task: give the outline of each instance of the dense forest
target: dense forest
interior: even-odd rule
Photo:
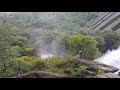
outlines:
[[[116,49],[117,49],[120,44],[120,30],[115,31],[109,30],[102,31],[98,30],[93,30],[90,28],[91,24],[95,20],[98,15],[98,12],[20,12],[2,13],[1,11],[0,16],[0,77],[14,77],[28,72],[37,71],[51,72],[56,73],[60,73],[62,74],[67,73],[71,77],[79,78],[84,77],[84,72],[88,71],[87,70],[87,66],[83,65],[77,65],[79,59],[92,61],[101,56],[109,50]],[[95,71],[95,74],[98,74],[103,73],[103,69],[99,69]]]

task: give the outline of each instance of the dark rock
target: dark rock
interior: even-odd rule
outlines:
[[[94,72],[86,70],[84,73],[84,78],[91,78],[95,76],[97,74]]]
[[[80,66],[84,65],[88,67],[87,70],[94,71],[99,70],[97,69],[101,69],[105,71],[103,72],[109,73],[109,72],[113,73],[119,70],[120,69],[113,66],[102,64],[98,63],[94,61],[92,61],[81,59],[83,60],[79,60],[78,62],[78,66]]]
[[[86,70],[85,74],[88,75],[92,76],[96,75],[96,73],[91,71]]]
[[[96,66],[97,64],[99,68],[103,69],[106,73],[110,72],[113,73],[119,70],[120,69],[113,66],[102,64],[97,63]]]
[[[120,72],[118,72],[118,76],[120,76]]]
[[[64,74],[61,74],[49,72],[43,72],[41,71],[37,72],[39,71],[35,71],[33,72],[29,72],[31,73],[22,74],[15,77],[18,78],[67,78],[68,76]]]

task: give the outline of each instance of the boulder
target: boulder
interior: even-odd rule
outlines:
[[[55,73],[49,72],[35,71],[33,72],[29,72],[31,73],[22,74],[15,77],[17,78],[67,78],[68,76],[64,74]]]

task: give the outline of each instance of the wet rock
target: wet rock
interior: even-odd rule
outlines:
[[[86,65],[88,67],[87,70],[94,71],[98,70],[99,69],[105,70],[104,71],[105,73],[109,73],[109,72],[113,73],[119,70],[120,69],[113,66],[102,64],[98,63],[94,61],[84,60],[83,59],[78,61],[78,66]]]
[[[66,78],[69,77],[64,74],[61,74],[49,72],[44,72],[40,71],[38,72],[37,70],[36,72],[32,72],[24,74],[22,74],[15,77],[18,78]]]
[[[84,73],[84,78],[91,78],[97,75],[95,74],[97,73],[90,71],[86,70]]]
[[[93,77],[94,78],[120,78],[120,76],[116,75],[118,74],[110,73],[103,73],[105,74],[101,74]]]
[[[120,69],[113,66],[102,64],[95,64],[98,65],[99,68],[103,69],[106,73],[110,72],[113,73],[118,71]]]
[[[118,76],[120,76],[120,72],[118,72]]]

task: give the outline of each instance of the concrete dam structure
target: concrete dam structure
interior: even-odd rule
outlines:
[[[99,11],[98,16],[94,22],[92,23],[91,28],[93,30],[102,30],[100,31],[105,30],[111,30],[115,31],[119,29],[120,27],[120,12],[100,12]]]

